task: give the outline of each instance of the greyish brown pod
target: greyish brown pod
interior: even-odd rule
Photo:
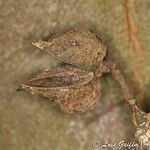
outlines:
[[[64,112],[70,113],[81,112],[85,112],[93,109],[100,98],[101,94],[101,89],[100,85],[99,78],[103,73],[110,73],[118,83],[120,86],[125,99],[127,103],[131,109],[133,114],[133,122],[137,127],[137,116],[135,115],[137,111],[144,116],[147,114],[144,112],[137,106],[134,94],[127,83],[123,74],[117,66],[117,64],[109,58],[104,60],[106,53],[107,47],[103,44],[102,40],[97,37],[85,28],[78,28],[56,36],[49,40],[48,42],[44,41],[39,41],[32,44],[41,49],[42,51],[51,55],[60,61],[64,62],[68,66],[64,66],[54,69],[45,71],[39,74],[34,78],[30,80],[20,83],[20,89],[28,92],[32,94],[36,94],[41,95],[48,98],[52,101]],[[138,126],[135,136],[139,142],[147,143],[150,139],[150,116],[148,113],[146,122]]]
[[[65,67],[61,67],[54,69],[45,71],[39,74],[34,78],[30,80],[21,83],[20,88],[21,90],[25,90],[30,93],[32,94],[36,94],[41,95],[45,97],[47,97],[52,101],[58,106],[60,107],[63,112],[71,113],[78,112],[85,112],[90,110],[93,109],[100,98],[101,92],[99,79],[95,78],[93,72],[89,72],[70,66],[63,66]]]
[[[92,33],[88,30],[84,28],[77,28],[62,34],[60,34],[54,37],[47,42],[45,41],[39,41],[32,44],[34,45],[42,50],[44,51],[42,52],[48,53],[53,56],[59,60],[72,65],[78,67],[82,69],[91,71],[95,71],[95,70],[99,64],[101,64],[106,54],[106,50],[107,50],[106,46],[103,44],[102,40],[98,38]]]

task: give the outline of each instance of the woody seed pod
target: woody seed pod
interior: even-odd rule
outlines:
[[[80,112],[85,112],[94,108],[101,94],[100,85],[99,81],[95,78],[93,73],[78,69],[78,68],[73,67],[69,66],[64,66],[66,67],[62,67],[50,70],[47,70],[39,74],[34,78],[30,80],[21,83],[20,88],[32,94],[36,94],[41,95],[45,97],[47,97],[52,101],[58,106],[60,107],[62,111],[69,113]]]
[[[68,64],[68,66],[64,66],[54,69],[45,71],[39,74],[34,78],[30,80],[21,83],[20,88],[21,90],[25,90],[32,94],[37,94],[42,96],[47,97],[57,105],[64,112],[72,113],[77,112],[85,112],[93,109],[100,98],[101,92],[100,83],[98,79],[103,73],[110,73],[118,83],[122,89],[123,94],[125,99],[130,107],[135,117],[136,111],[138,111],[142,114],[146,115],[143,111],[138,108],[136,104],[133,93],[126,82],[124,76],[120,70],[117,66],[115,62],[110,59],[103,61],[104,57],[105,57],[107,48],[103,43],[101,39],[97,38],[94,34],[84,28],[79,28],[60,34],[49,40],[48,42],[44,41],[39,41],[32,44],[39,48],[44,52],[53,56],[57,59]],[[140,143],[147,144],[150,140],[150,115],[147,114],[147,120],[138,126],[135,136]],[[133,119],[134,122],[137,127],[136,117]]]
[[[73,30],[72,30],[62,34],[56,36],[48,41],[49,42],[43,41],[39,41],[32,44],[34,45],[42,50],[46,53],[48,53],[58,59],[64,62],[80,68],[85,70],[94,71],[102,62],[106,53],[106,47],[103,43],[101,39],[98,38],[92,33],[86,29],[84,28],[78,28]]]

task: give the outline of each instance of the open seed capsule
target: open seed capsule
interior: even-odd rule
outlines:
[[[106,47],[103,43],[101,39],[97,38],[94,34],[84,28],[78,28],[67,32],[60,35],[58,35],[48,41],[49,42],[43,41],[39,41],[32,44],[44,51],[42,52],[48,53],[53,56],[59,60],[72,65],[78,67],[82,69],[91,71],[95,71],[95,70],[103,60],[106,54]]]
[[[48,98],[61,108],[62,111],[70,113],[79,112],[85,112],[94,108],[96,103],[100,98],[101,92],[100,87],[100,83],[98,79],[93,76],[95,75],[91,72],[84,71],[74,67],[68,66],[64,66],[66,67],[61,67],[54,69],[45,71],[39,74],[34,78],[30,80],[21,83],[20,88],[32,94],[36,94],[41,95]]]

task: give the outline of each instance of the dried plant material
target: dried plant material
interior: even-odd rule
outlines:
[[[123,12],[125,17],[126,33],[128,41],[128,47],[129,45],[128,52],[128,56],[131,62],[131,68],[133,71],[134,76],[136,81],[139,82],[139,86],[142,87],[142,84],[146,81],[148,77],[147,76],[147,72],[144,72],[146,71],[142,69],[145,67],[146,63],[145,59],[144,50],[143,46],[137,35],[138,35],[139,31],[139,27],[137,26],[137,22],[135,22],[135,18],[134,18],[136,11],[136,0],[132,0],[130,1],[126,0],[122,0],[122,5],[124,12]],[[142,103],[143,99],[143,96],[142,96],[141,101]],[[142,95],[143,95],[143,92],[141,92],[140,95]],[[136,62],[137,59],[139,63]],[[135,58],[136,56],[136,60]]]
[[[74,67],[69,66],[66,66],[62,67],[50,70],[47,70],[39,74],[34,78],[30,80],[23,82],[20,87],[21,90],[25,90],[32,94],[36,94],[41,95],[45,97],[47,97],[56,104],[62,109],[62,111],[70,113],[77,112],[85,112],[94,108],[95,105],[99,99],[101,94],[100,85],[99,80],[94,78],[94,74],[91,72],[84,71]]]
[[[96,36],[86,29],[82,28],[81,29],[77,28],[77,29],[72,30],[65,33],[57,36],[47,42],[40,41],[33,44],[45,52],[50,54],[60,60],[70,65],[71,66],[64,66],[51,70],[45,71],[39,74],[34,78],[21,84],[21,89],[24,89],[32,94],[38,94],[47,97],[60,107],[63,112],[73,113],[76,112],[85,112],[93,109],[97,102],[100,98],[101,92],[100,88],[99,77],[104,73],[110,73],[120,86],[125,99],[132,112],[132,117],[133,122],[137,129],[135,136],[139,142],[145,142],[149,141],[150,137],[150,119],[149,115],[144,112],[137,106],[135,97],[126,80],[122,72],[118,67],[116,63],[109,58],[104,60],[106,53],[106,47],[101,40],[96,37]]]
[[[122,93],[128,105],[131,109],[132,113],[132,120],[134,124],[136,127],[136,131],[135,136],[138,142],[143,144],[143,147],[149,145],[150,137],[150,114],[148,114],[144,112],[137,106],[135,97],[133,93],[133,89],[132,91],[131,88],[130,88],[128,83],[127,83],[123,74],[121,70],[118,68],[116,63],[110,59],[103,62],[97,70],[99,71],[99,70],[103,72],[108,73],[110,72],[111,74],[121,87]]]
[[[39,41],[32,44],[34,45],[41,49],[43,52],[48,53],[58,59],[62,61],[77,67],[87,70],[94,71],[98,65],[102,62],[103,59],[106,54],[106,47],[101,40],[102,39],[99,39],[93,34],[91,32],[84,28],[79,28],[72,30],[65,33],[57,36],[49,40],[48,42],[44,41]]]
[[[138,142],[143,144],[144,147],[145,145],[145,147],[149,145],[150,139],[150,113],[146,115],[145,122],[143,122],[138,126],[135,136],[137,138]]]

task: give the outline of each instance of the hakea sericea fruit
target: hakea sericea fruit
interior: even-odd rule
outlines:
[[[101,88],[99,78],[103,73],[110,73],[118,83],[121,87],[124,98],[131,109],[133,118],[133,122],[137,129],[135,136],[139,142],[147,143],[150,139],[150,119],[149,115],[141,110],[137,105],[134,96],[133,92],[127,82],[121,70],[117,66],[115,62],[105,57],[107,49],[106,45],[104,44],[102,40],[88,30],[84,28],[76,28],[65,33],[59,34],[47,41],[39,41],[32,44],[42,50],[42,52],[49,54],[54,57],[60,61],[64,62],[66,65],[49,70],[46,70],[40,73],[33,78],[20,84],[19,90],[24,90],[32,94],[36,94],[41,95],[48,98],[53,102],[64,112],[70,113],[81,112],[86,112],[95,108],[96,104],[100,99],[101,93]],[[137,121],[139,116],[140,115],[143,121]]]

